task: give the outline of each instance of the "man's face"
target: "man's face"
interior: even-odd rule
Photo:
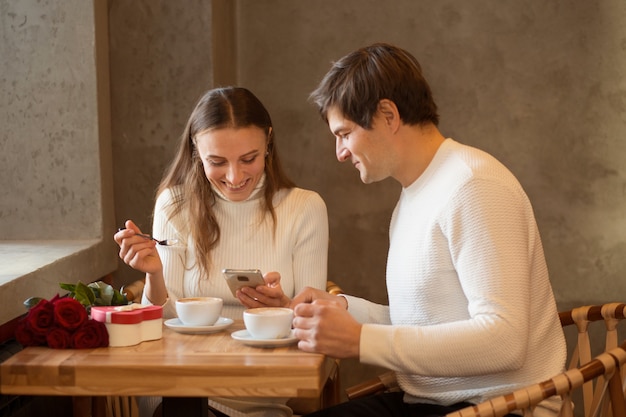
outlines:
[[[362,182],[366,184],[383,180],[391,175],[392,161],[391,155],[388,149],[383,120],[379,113],[374,117],[371,130],[367,130],[345,117],[342,112],[334,106],[329,109],[327,116],[329,127],[336,139],[336,156],[339,161],[343,162],[349,159],[359,172]]]

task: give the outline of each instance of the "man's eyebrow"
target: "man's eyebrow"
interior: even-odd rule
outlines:
[[[347,127],[343,125],[341,125],[339,126],[333,130],[332,131],[333,135],[338,136],[340,136],[341,133],[347,129]]]

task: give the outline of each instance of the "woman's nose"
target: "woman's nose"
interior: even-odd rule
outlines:
[[[226,178],[230,183],[235,185],[239,183],[241,179],[241,171],[237,164],[231,164],[228,169],[226,173]]]
[[[344,146],[341,139],[337,139],[336,142],[336,156],[339,162],[343,162],[344,161],[350,157],[350,153],[348,149]]]

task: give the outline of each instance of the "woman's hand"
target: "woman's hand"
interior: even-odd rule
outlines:
[[[248,308],[263,307],[289,307],[291,300],[284,293],[280,284],[280,274],[277,272],[269,272],[264,275],[265,285],[260,285],[255,288],[249,287],[244,287],[236,292],[237,297],[242,304]]]
[[[125,221],[125,229],[120,230],[114,235],[114,239],[120,247],[119,256],[125,263],[135,269],[145,273],[156,274],[162,273],[162,263],[157,251],[155,241],[141,236],[136,236],[142,231],[130,220]]]

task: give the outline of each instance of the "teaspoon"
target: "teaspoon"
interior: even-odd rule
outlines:
[[[177,239],[169,239],[159,240],[150,235],[146,234],[136,233],[136,236],[139,236],[147,239],[156,241],[158,245],[169,246],[175,245],[180,241]],[[124,226],[123,228],[119,228],[118,231],[125,230]]]

